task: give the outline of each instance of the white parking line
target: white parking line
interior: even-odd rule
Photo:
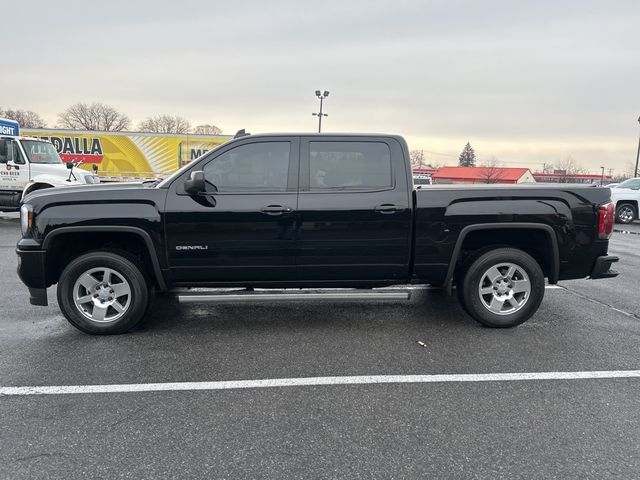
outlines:
[[[193,391],[247,389],[285,387],[343,385],[421,383],[497,382],[548,380],[575,380],[629,378],[640,378],[640,370],[617,370],[613,371],[542,372],[465,374],[407,375],[345,376],[289,378],[227,381],[154,383],[59,386],[34,386],[0,387],[0,396],[20,396],[43,395],[114,393],[151,392],[170,391]]]

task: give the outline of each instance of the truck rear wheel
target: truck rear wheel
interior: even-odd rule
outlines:
[[[93,251],[71,261],[61,274],[58,284],[57,295],[59,306],[66,319],[74,326],[85,333],[94,334],[119,334],[130,330],[140,323],[149,305],[150,291],[141,266],[125,253],[121,255],[110,251]]]
[[[459,297],[465,310],[476,320],[485,326],[499,328],[506,328],[515,326],[525,322],[536,312],[544,296],[545,287],[542,269],[535,259],[523,251],[512,248],[498,248],[485,253],[473,261],[463,274],[462,288]]]

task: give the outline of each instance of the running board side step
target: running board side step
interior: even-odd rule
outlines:
[[[267,292],[239,291],[241,292],[219,293],[188,293],[176,295],[179,303],[257,303],[273,301],[362,301],[370,300],[375,301],[406,301],[411,299],[411,292],[407,291],[385,291],[363,292],[359,291],[351,292],[321,292],[317,291],[309,292],[279,292],[277,293]]]

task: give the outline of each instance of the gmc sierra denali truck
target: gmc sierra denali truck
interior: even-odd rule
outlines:
[[[44,190],[27,195],[21,207],[22,236],[17,246],[19,276],[29,289],[32,305],[47,305],[47,287],[57,284],[57,302],[68,321],[85,333],[106,334],[126,332],[143,320],[155,291],[177,292],[180,302],[246,301],[265,302],[283,295],[295,300],[350,298],[394,298],[409,291],[377,287],[429,284],[451,292],[454,286],[464,311],[487,327],[511,327],[526,321],[536,312],[544,295],[545,283],[588,277],[595,279],[617,276],[609,267],[619,259],[606,255],[615,217],[609,189],[562,185],[437,185],[414,189],[407,145],[403,138],[391,135],[271,134],[241,136],[211,151],[162,181],[132,184],[102,185]],[[242,290],[221,292],[222,287],[236,287]]]

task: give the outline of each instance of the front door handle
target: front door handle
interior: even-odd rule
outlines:
[[[405,207],[400,206],[391,204],[385,204],[377,206],[376,206],[374,210],[383,214],[393,214],[393,213],[405,210]]]
[[[261,212],[265,213],[269,215],[280,215],[284,213],[288,213],[292,211],[291,207],[284,206],[278,205],[269,205],[261,208]]]

